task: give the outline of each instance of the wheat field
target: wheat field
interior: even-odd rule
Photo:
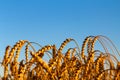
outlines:
[[[81,48],[74,39],[70,38],[69,38],[62,42],[62,43],[58,49],[55,44],[40,46],[40,44],[35,42],[30,42],[26,40],[21,40],[17,42],[16,43],[15,45],[11,46],[8,45],[5,50],[4,57],[1,63],[1,64],[4,68],[4,74],[2,78],[2,80],[120,80],[120,63],[116,55],[120,55],[118,50],[117,50],[115,46],[110,39],[104,36],[98,35],[100,36],[89,36],[85,38],[83,42]],[[63,53],[63,50],[70,42],[74,42],[76,46],[68,48],[66,52]],[[24,53],[25,58],[19,61],[18,59],[20,56],[21,49],[22,49],[24,45],[24,48],[25,46]],[[96,42],[100,43],[102,45],[103,51],[100,50],[95,48],[96,44]],[[47,63],[43,58],[45,55],[46,53],[48,57],[49,55],[49,60]],[[41,47],[39,50],[36,50],[33,44],[35,44]]]

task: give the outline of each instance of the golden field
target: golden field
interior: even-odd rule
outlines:
[[[4,74],[2,78],[4,80],[120,80],[120,63],[115,54],[116,52],[119,56],[119,52],[114,45],[111,40],[104,36],[99,35],[101,36],[89,36],[85,38],[80,48],[77,43],[74,39],[69,38],[62,42],[61,46],[58,48],[57,49],[55,44],[51,45],[41,46],[37,43],[33,42],[30,42],[26,40],[21,40],[16,43],[13,47],[9,46],[7,46],[5,50],[4,57],[1,64],[4,68]],[[67,44],[71,42],[74,42],[76,46],[74,47],[68,48],[66,52],[64,53],[63,54],[63,50],[67,45]],[[20,56],[20,52],[24,45],[25,49],[24,50],[25,59],[23,59],[19,61],[18,59]],[[98,41],[102,46],[104,50],[102,51],[98,49],[95,49],[96,41]],[[49,57],[49,61],[47,63],[43,58],[46,53]],[[40,49],[38,50],[37,51],[33,45],[34,44],[40,46]],[[106,46],[110,46],[108,50],[108,47]],[[109,52],[109,51],[110,48],[111,52]]]

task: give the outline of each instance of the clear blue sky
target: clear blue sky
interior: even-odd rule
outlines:
[[[12,46],[16,41],[23,39],[31,41],[37,42],[43,45],[50,44],[54,44],[60,45],[60,43],[64,40],[69,37],[73,38],[81,45],[85,37],[91,35],[103,35],[107,36],[114,42],[116,46],[120,49],[120,0],[33,0],[7,0],[9,1],[4,0],[0,0],[0,54],[0,58],[3,57],[4,52],[3,54],[5,48],[8,44]]]

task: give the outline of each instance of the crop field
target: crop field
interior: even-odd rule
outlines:
[[[84,39],[82,44],[80,47],[78,44],[74,39],[70,38],[69,38],[62,42],[59,48],[57,48],[55,44],[40,46],[40,44],[35,42],[30,42],[26,40],[21,40],[17,42],[16,43],[15,45],[11,46],[8,45],[5,50],[5,51],[1,65],[4,69],[4,73],[2,77],[2,80],[120,80],[120,63],[118,57],[120,55],[118,50],[117,50],[115,46],[110,39],[104,36],[98,35],[100,36],[89,36]],[[74,42],[76,46],[68,48],[66,52],[64,53],[63,54],[63,50],[70,42]],[[17,59],[20,57],[20,53],[23,47],[25,47],[24,52],[24,54],[25,58],[21,60]],[[103,51],[100,50],[95,48],[96,44],[97,41],[101,46],[103,49]],[[46,55],[45,54],[49,57],[49,61],[46,61],[42,58]],[[36,50],[34,46],[35,44],[41,47],[39,50]]]

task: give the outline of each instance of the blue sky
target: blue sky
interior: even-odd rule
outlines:
[[[56,44],[59,46],[62,41],[70,37],[75,39],[79,44],[81,47],[82,42],[86,36],[93,35],[103,35],[107,36],[114,42],[116,46],[120,49],[120,1],[118,0],[33,0],[7,0],[9,1],[4,0],[0,0],[0,54],[0,58],[2,58],[4,53],[5,47],[8,45],[14,45],[16,41],[23,39],[31,41],[37,42],[43,45],[50,44]]]

